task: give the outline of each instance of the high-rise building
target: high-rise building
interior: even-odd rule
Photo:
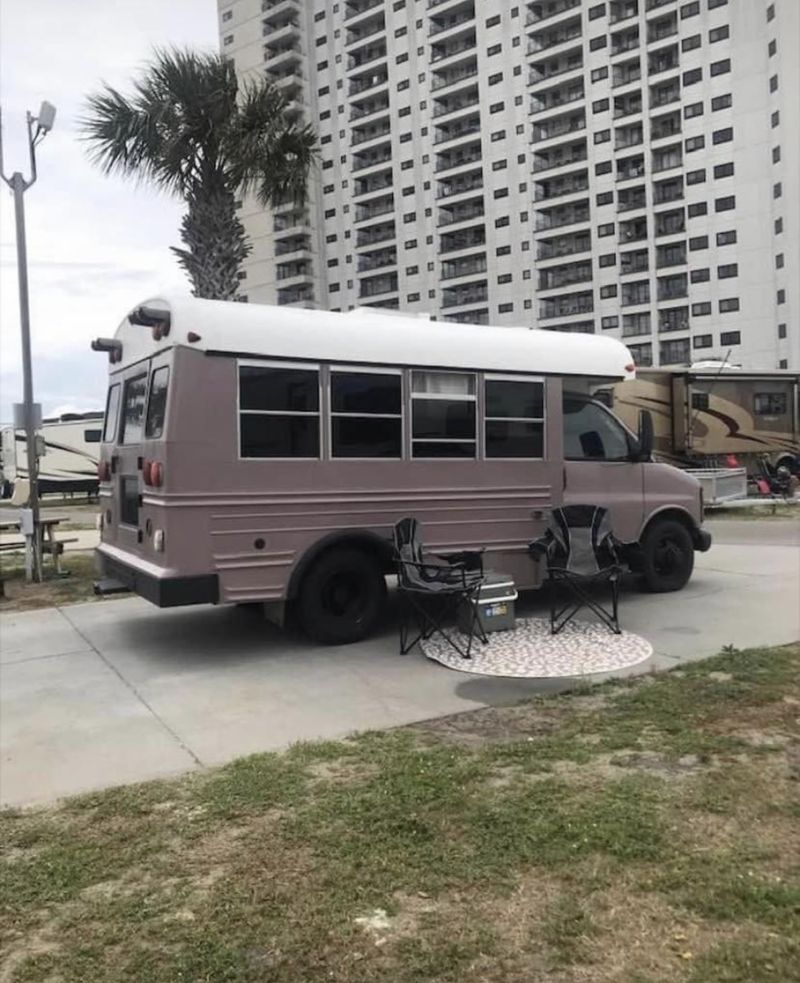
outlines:
[[[244,269],[243,292],[250,301],[341,309],[364,305],[426,312],[441,319],[602,333],[624,338],[641,365],[677,365],[723,356],[751,368],[800,368],[800,118],[800,4],[795,0],[532,0],[219,0],[221,48],[243,77],[263,72],[287,92],[293,112],[317,128],[321,152],[304,209],[289,203],[266,212],[250,199],[241,202],[241,215],[254,247]]]

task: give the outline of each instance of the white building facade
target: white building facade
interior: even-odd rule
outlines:
[[[266,73],[292,98],[291,110],[316,127],[321,150],[305,209],[288,204],[268,212],[246,199],[240,213],[254,248],[244,268],[242,291],[249,301],[345,310],[364,305],[430,313],[439,319],[609,334],[625,339],[640,365],[677,365],[724,356],[751,369],[800,368],[800,256],[798,238],[800,219],[800,4],[795,0],[535,0],[526,4],[507,0],[219,0],[221,51],[234,59],[238,74]]]

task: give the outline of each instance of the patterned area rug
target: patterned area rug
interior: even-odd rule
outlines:
[[[539,618],[518,619],[515,630],[489,633],[489,645],[483,645],[479,639],[473,639],[470,660],[464,659],[439,636],[420,643],[425,656],[449,668],[475,674],[514,677],[571,677],[618,670],[644,662],[652,653],[652,646],[642,637],[626,632],[616,636],[602,625],[572,621],[557,635],[552,637],[548,620]],[[466,649],[467,637],[456,631],[454,640]]]

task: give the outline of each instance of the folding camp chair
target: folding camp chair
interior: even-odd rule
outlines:
[[[618,619],[618,596],[622,570],[617,551],[619,544],[613,534],[608,509],[593,505],[571,505],[553,509],[545,534],[529,545],[530,554],[538,560],[546,558],[548,588],[550,596],[550,616],[551,634],[558,634],[583,606],[590,608],[613,633],[621,634]],[[597,584],[609,583],[611,594],[611,610],[603,605],[589,593]],[[564,605],[559,606],[558,587],[563,584],[571,595]]]
[[[473,637],[476,633],[485,645],[488,641],[479,620],[476,600],[484,580],[482,550],[445,555],[426,553],[423,548],[418,520],[404,517],[394,528],[394,543],[399,589],[402,602],[400,633],[400,652],[405,655],[418,642],[438,634],[464,658],[470,658]],[[443,625],[455,616],[459,605],[464,601],[468,602],[471,615],[466,649],[456,642]]]

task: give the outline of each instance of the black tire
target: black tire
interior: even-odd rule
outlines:
[[[329,550],[316,560],[303,579],[297,606],[299,626],[312,640],[325,644],[347,644],[366,638],[375,628],[383,611],[386,595],[386,585],[383,573],[376,559],[359,549],[342,547]]]
[[[667,592],[679,590],[685,586],[692,574],[694,563],[694,545],[690,534],[685,525],[674,519],[655,520],[645,533],[641,542],[641,570],[646,588],[652,592]]]

